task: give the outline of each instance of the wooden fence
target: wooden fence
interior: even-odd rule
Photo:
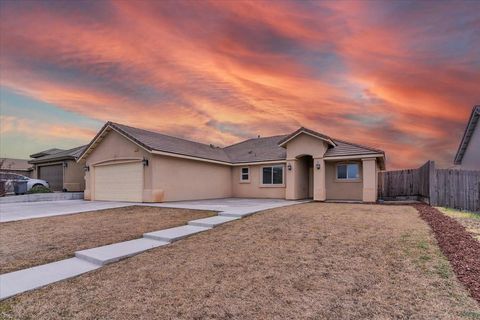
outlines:
[[[480,211],[480,171],[445,169],[437,169],[435,172],[435,178],[436,182],[432,189],[433,194],[432,195],[433,200],[431,203],[436,206],[440,206],[460,209],[472,211]]]
[[[404,198],[407,199],[415,199],[419,198],[426,199],[430,198],[430,177],[434,168],[434,161],[429,161],[419,168],[415,169],[411,169],[379,172],[379,198],[386,200],[391,200]]]
[[[385,200],[396,200],[417,199],[428,203],[435,206],[441,206],[473,211],[480,211],[480,171],[448,169],[435,169],[435,165],[434,161],[429,161],[419,168],[403,170],[380,172],[378,188],[379,198]]]

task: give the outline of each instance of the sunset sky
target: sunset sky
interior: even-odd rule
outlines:
[[[387,153],[387,169],[415,167],[430,159],[445,167],[451,165],[472,107],[480,102],[480,1],[371,1],[31,1],[2,1],[0,5],[0,49],[1,156],[27,158],[29,154],[52,147],[69,148],[88,143],[104,122],[109,120],[203,142],[224,146],[247,138],[289,133],[302,126],[342,139],[383,149]]]

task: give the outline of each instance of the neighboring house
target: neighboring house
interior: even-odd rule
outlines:
[[[85,189],[84,166],[81,162],[77,162],[78,157],[83,150],[85,146],[81,146],[69,150],[55,149],[57,148],[46,150],[29,156],[33,159],[28,162],[34,165],[34,168],[32,176],[34,178],[45,180],[49,183],[50,187],[53,191],[82,191]]]
[[[351,200],[374,202],[377,198],[377,171],[385,169],[385,156],[383,151],[342,141],[305,128],[301,128],[289,135],[250,139],[224,148],[203,144],[119,124],[107,122],[79,157],[79,161],[86,161],[86,180],[85,199],[96,200],[154,202],[232,197],[243,197],[297,199],[312,198],[319,201],[330,200]]]
[[[472,111],[470,118],[467,125],[456,155],[454,161],[456,168],[465,169],[480,170],[480,127],[479,123],[480,117],[480,106],[475,106]]]
[[[31,164],[28,163],[28,160],[22,159],[4,158],[0,158],[0,171],[4,172],[20,174],[25,176],[30,177],[33,169]]]

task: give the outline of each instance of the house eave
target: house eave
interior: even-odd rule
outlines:
[[[476,128],[478,124],[480,116],[480,105],[474,107],[471,114],[460,143],[456,154],[454,160],[454,165],[461,165],[465,151],[467,150],[470,140],[473,135]]]

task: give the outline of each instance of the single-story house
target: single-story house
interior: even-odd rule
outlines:
[[[85,190],[84,163],[76,161],[85,147],[86,146],[80,146],[71,149],[65,150],[55,148],[42,151],[29,156],[33,159],[28,162],[33,165],[33,169],[32,178],[45,180],[49,183],[50,187],[53,191],[69,191],[76,192]]]
[[[461,169],[480,170],[480,126],[478,125],[480,117],[480,106],[475,106],[472,111],[454,160],[455,167]]]
[[[24,176],[31,177],[31,174],[33,169],[32,165],[28,163],[28,160],[24,159],[4,158],[0,158],[0,171],[3,172],[19,174]]]
[[[333,138],[302,127],[291,134],[251,139],[222,148],[217,146],[199,143],[111,122],[107,122],[79,156],[78,161],[85,161],[85,176],[86,180],[85,199],[145,202],[155,202],[235,197],[297,199],[312,198],[319,201],[332,200],[350,200],[373,202],[377,200],[377,171],[385,169],[385,155],[383,151]]]

